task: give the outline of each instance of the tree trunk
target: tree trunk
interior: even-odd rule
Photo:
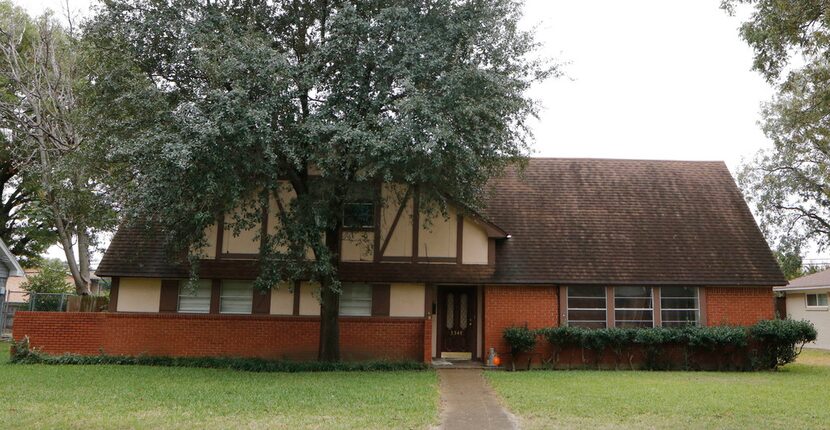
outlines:
[[[85,295],[89,295],[91,292],[90,287],[91,283],[90,264],[90,242],[89,235],[85,228],[79,227],[77,230],[79,274],[82,286],[82,290],[78,294]]]
[[[340,353],[339,336],[339,313],[340,293],[334,290],[330,280],[325,280],[321,282],[321,304],[320,327],[320,339],[318,353],[318,359],[321,361],[331,362],[340,361],[341,357]],[[326,245],[332,257],[332,264],[336,267],[339,259],[337,255],[339,227],[326,232]]]

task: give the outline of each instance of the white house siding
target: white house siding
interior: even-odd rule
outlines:
[[[807,346],[812,347],[826,349],[830,349],[830,310],[826,309],[818,310],[807,310],[806,305],[805,293],[794,293],[788,292],[786,298],[786,307],[789,318],[796,320],[805,320],[810,321],[815,325],[818,335],[815,343]],[[828,293],[829,290],[814,290],[809,293]]]

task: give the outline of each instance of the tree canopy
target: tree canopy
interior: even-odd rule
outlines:
[[[527,93],[532,83],[556,71],[532,56],[536,43],[530,33],[518,29],[521,3],[510,0],[374,0],[368,1],[300,0],[285,1],[175,0],[163,2],[106,0],[87,29],[87,35],[104,65],[95,77],[101,119],[99,138],[111,163],[125,217],[133,222],[156,224],[175,250],[191,249],[205,241],[204,230],[222,214],[241,208],[225,225],[239,231],[257,222],[281,180],[297,197],[279,210],[281,229],[262,240],[260,287],[270,287],[282,280],[311,279],[322,284],[321,359],[337,357],[337,241],[345,203],[367,193],[378,181],[418,185],[422,198],[440,209],[450,199],[469,209],[480,207],[487,180],[528,153],[530,134],[525,120],[536,112],[537,104]]]
[[[770,240],[780,247],[788,249],[800,248],[805,242],[814,242],[823,250],[830,244],[830,114],[830,8],[824,0],[779,1],[775,0],[725,0],[721,5],[730,12],[740,7],[752,7],[752,12],[748,20],[741,25],[740,34],[754,51],[753,67],[778,89],[777,94],[763,109],[763,131],[773,144],[773,148],[761,152],[741,169],[739,180],[745,192],[755,205],[763,227]]]

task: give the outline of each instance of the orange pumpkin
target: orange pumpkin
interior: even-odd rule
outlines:
[[[497,354],[493,359],[493,364],[495,367],[499,367],[501,364],[501,359]]]

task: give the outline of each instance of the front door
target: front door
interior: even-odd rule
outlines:
[[[439,311],[438,320],[440,337],[439,342],[442,358],[472,359],[472,353],[475,349],[476,333],[476,287],[439,287]]]

